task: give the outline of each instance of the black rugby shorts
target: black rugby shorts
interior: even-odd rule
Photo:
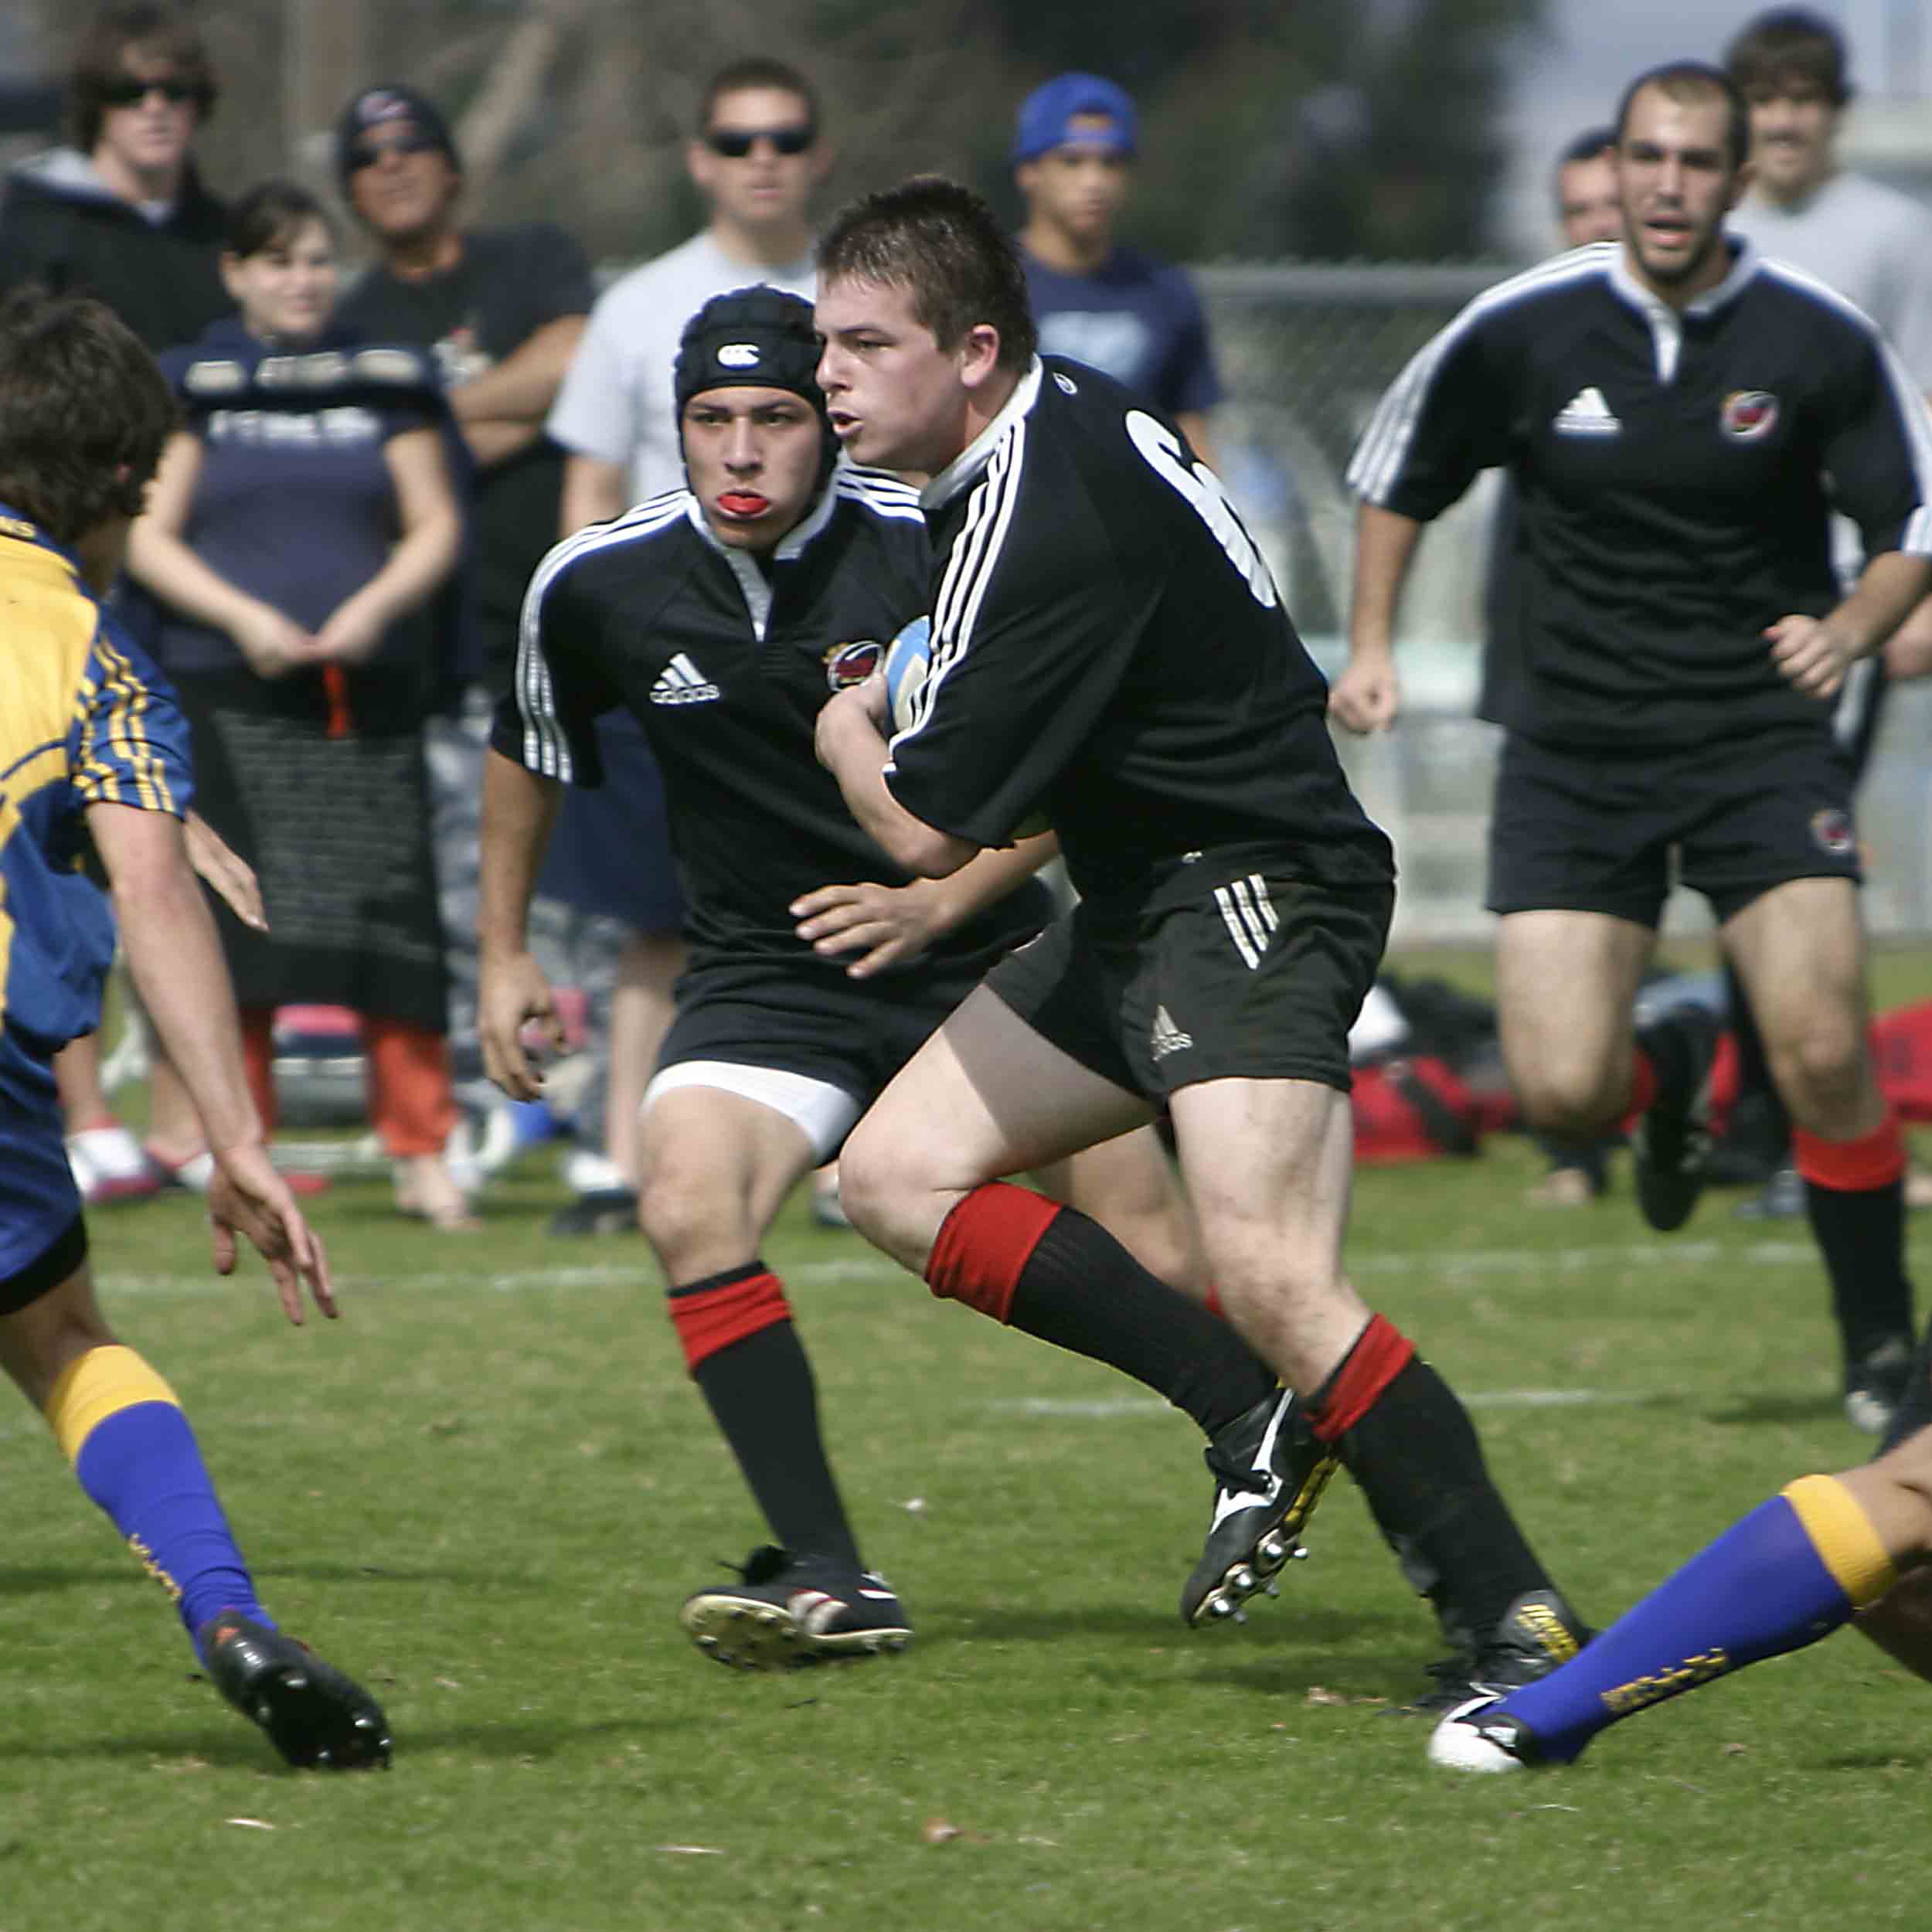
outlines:
[[[1554,747],[1511,733],[1504,740],[1491,827],[1488,909],[1498,913],[1553,909],[1603,913],[1655,928],[1669,888],[1673,847],[1681,883],[1706,895],[1721,923],[1775,886],[1803,877],[1862,878],[1852,812],[1851,767],[1825,730],[1801,729],[1763,732],[1701,746],[1651,751]]]
[[[1381,961],[1393,903],[1393,886],[1340,889],[1274,871],[1219,876],[1205,863],[1199,892],[1175,904],[1116,916],[1084,901],[988,974],[986,985],[1024,1022],[1060,1049],[1112,1083],[1158,1103],[1182,1087],[1226,1077],[1308,1080],[1345,1092],[1351,1087],[1346,1038]]]

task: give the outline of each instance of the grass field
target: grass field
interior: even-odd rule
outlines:
[[[1437,1645],[1344,1481],[1331,1488],[1301,1563],[1243,1628],[1190,1634],[1174,1607],[1204,1528],[1207,1489],[1191,1426],[1131,1385],[930,1298],[861,1243],[787,1215],[767,1253],[791,1284],[853,1513],[917,1628],[903,1658],[778,1677],[725,1672],[691,1650],[673,1621],[680,1598],[760,1538],[753,1513],[680,1365],[641,1243],[546,1240],[556,1188],[539,1156],[488,1200],[486,1236],[443,1238],[392,1217],[386,1188],[342,1183],[318,1207],[342,1279],[343,1321],[287,1332],[257,1270],[232,1284],[206,1275],[196,1207],[179,1199],[100,1213],[92,1223],[104,1294],[124,1336],[165,1369],[186,1402],[272,1610],[379,1691],[398,1739],[389,1777],[298,1777],[199,1681],[177,1624],[22,1407],[9,1417],[5,1700],[0,1709],[0,1929],[751,1927],[1334,1929],[1923,1923],[1927,1692],[1849,1634],[1615,1730],[1571,1773],[1465,1782],[1426,1769],[1422,1730],[1382,1708],[1415,1689]],[[1789,1476],[1866,1453],[1840,1419],[1820,1273],[1801,1226],[1739,1222],[1717,1194],[1676,1239],[1650,1235],[1622,1189],[1594,1210],[1529,1211],[1529,1151],[1505,1139],[1475,1162],[1366,1174],[1359,1183],[1349,1262],[1369,1297],[1416,1335],[1473,1406],[1498,1478],[1577,1607],[1601,1621]],[[1917,1275],[1932,1287],[1932,1223],[1913,1228]]]

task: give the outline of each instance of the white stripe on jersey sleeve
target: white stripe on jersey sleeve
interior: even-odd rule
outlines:
[[[860,503],[886,516],[920,522],[925,521],[917,490],[889,472],[852,466],[842,462],[833,471],[832,486],[836,493]]]
[[[1382,399],[1345,474],[1348,485],[1368,501],[1381,505],[1397,481],[1434,382],[1451,349],[1479,322],[1520,301],[1539,295],[1552,287],[1606,275],[1621,243],[1601,243],[1573,250],[1505,281],[1476,298],[1417,353]]]
[[[652,497],[611,522],[594,524],[561,541],[547,553],[532,576],[520,611],[517,658],[512,685],[525,726],[524,764],[543,774],[569,783],[574,774],[568,740],[556,713],[554,688],[539,640],[543,599],[561,573],[578,558],[606,547],[648,536],[686,515],[690,493],[680,490]]]
[[[1780,259],[1766,257],[1760,261],[1760,272],[1808,293],[1857,323],[1875,341],[1910,454],[1918,493],[1919,507],[1907,520],[1901,540],[1901,550],[1914,554],[1932,554],[1932,411],[1879,325],[1842,293],[1792,264]]]
[[[1027,420],[1019,416],[995,447],[970,501],[966,524],[955,543],[935,601],[928,672],[917,700],[913,723],[892,738],[888,748],[889,764],[897,744],[923,729],[946,674],[968,652],[979,609],[1010,527],[1023,468],[1027,437]]]

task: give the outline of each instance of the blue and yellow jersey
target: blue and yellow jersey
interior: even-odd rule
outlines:
[[[72,555],[0,504],[0,1019],[16,1043],[38,1057],[98,1026],[102,984],[115,946],[112,913],[105,896],[84,873],[84,808],[97,801],[183,815],[192,792],[187,726],[167,682],[90,591]]]

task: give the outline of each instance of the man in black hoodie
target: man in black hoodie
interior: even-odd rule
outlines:
[[[70,76],[69,101],[74,143],[33,158],[11,175],[0,210],[0,289],[36,281],[55,293],[85,292],[103,299],[152,351],[194,339],[210,321],[233,309],[216,268],[226,210],[200,184],[189,151],[217,97],[216,84],[199,35],[169,9],[148,4],[107,6],[82,36]]]

